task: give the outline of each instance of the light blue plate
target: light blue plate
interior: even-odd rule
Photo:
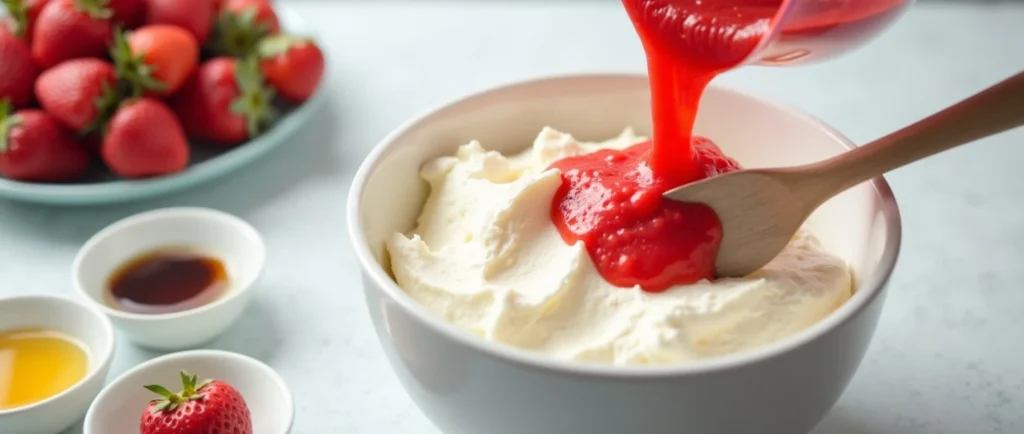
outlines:
[[[187,169],[177,174],[144,180],[111,179],[62,184],[27,183],[0,178],[0,198],[28,202],[58,205],[92,205],[124,202],[149,198],[185,189],[229,173],[252,162],[293,137],[297,131],[305,125],[326,99],[329,74],[325,71],[323,80],[312,98],[278,119],[267,132],[253,140],[226,151],[214,152],[193,148],[192,161]],[[283,28],[290,33],[311,37],[316,36],[295,11],[278,3],[276,7]]]

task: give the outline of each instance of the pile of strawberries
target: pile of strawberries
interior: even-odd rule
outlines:
[[[0,16],[0,176],[27,182],[67,182],[81,179],[97,159],[116,175],[130,179],[173,174],[187,168],[190,156],[189,138],[201,146],[232,147],[260,135],[273,123],[282,107],[302,103],[315,92],[324,72],[324,54],[311,40],[284,34],[270,0],[2,0],[9,13]]]

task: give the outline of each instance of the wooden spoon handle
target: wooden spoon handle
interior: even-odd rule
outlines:
[[[836,157],[804,167],[813,179],[804,178],[802,183],[814,185],[813,190],[804,192],[823,201],[853,186],[910,163],[966,143],[1024,125],[1024,71],[958,103],[907,127]]]

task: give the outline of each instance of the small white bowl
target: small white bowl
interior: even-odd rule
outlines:
[[[62,297],[42,296],[20,296],[0,299],[0,332],[26,328],[36,328],[57,331],[75,339],[88,354],[88,368],[86,376],[76,384],[60,393],[45,400],[26,406],[0,411],[0,432],[15,434],[54,434],[64,430],[80,418],[100,390],[110,367],[115,345],[114,331],[109,319],[96,309]]]
[[[789,338],[747,352],[674,365],[648,366],[613,366],[556,360],[511,346],[489,342],[443,321],[412,299],[389,275],[384,241],[393,233],[412,229],[429,190],[419,175],[420,166],[433,158],[453,154],[459,146],[475,138],[486,148],[511,153],[528,147],[542,127],[551,126],[587,141],[615,137],[625,126],[634,126],[639,134],[650,135],[650,95],[645,75],[585,75],[539,79],[500,87],[457,100],[412,119],[384,138],[363,162],[352,183],[348,199],[348,232],[361,268],[366,301],[375,330],[400,381],[420,408],[443,432],[502,434],[535,433],[614,434],[637,431],[650,434],[765,433],[807,433],[829,411],[857,370],[873,334],[883,304],[885,287],[895,264],[900,244],[900,218],[894,197],[883,179],[862,183],[827,202],[809,221],[827,247],[848,260],[855,274],[856,294],[829,316]],[[740,92],[711,86],[702,97],[695,133],[714,139],[725,151],[747,167],[781,166],[812,162],[849,150],[854,144],[825,124],[796,110]]]
[[[256,229],[240,218],[220,211],[202,208],[165,208],[138,214],[119,221],[102,230],[87,241],[77,254],[72,269],[74,284],[79,293],[111,318],[115,326],[130,340],[139,346],[160,350],[177,350],[196,347],[217,337],[237,320],[251,299],[252,287],[262,273],[266,255],[264,242]],[[198,249],[223,261],[227,271],[230,287],[225,295],[213,302],[190,310],[164,314],[142,314],[123,311],[109,306],[105,300],[109,277],[121,265],[137,256],[161,247],[185,246]]]
[[[150,360],[124,373],[104,389],[89,408],[85,418],[84,434],[138,434],[141,415],[149,403],[156,395],[142,386],[150,384],[160,384],[175,393],[181,389],[180,371],[185,370],[203,379],[212,379],[224,381],[239,391],[246,403],[252,418],[254,434],[287,434],[291,429],[294,416],[293,398],[285,382],[272,368],[257,360],[241,354],[216,350],[196,350],[169,354]]]

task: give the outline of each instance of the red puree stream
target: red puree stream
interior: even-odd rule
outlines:
[[[551,167],[561,169],[563,183],[554,198],[551,217],[566,244],[582,241],[600,274],[613,285],[627,287],[638,285],[647,292],[661,292],[672,286],[715,278],[714,263],[722,236],[722,226],[713,210],[702,204],[688,204],[662,199],[663,192],[698,180],[740,169],[739,163],[726,156],[710,139],[691,135],[698,105],[705,87],[717,75],[739,65],[753,51],[770,28],[771,21],[783,0],[622,0],[646,51],[652,99],[653,139],[621,151],[607,150],[556,161]],[[832,13],[826,8],[799,23],[786,23],[780,38],[823,32],[849,24],[857,24],[902,4],[905,0],[865,0],[855,12]]]

